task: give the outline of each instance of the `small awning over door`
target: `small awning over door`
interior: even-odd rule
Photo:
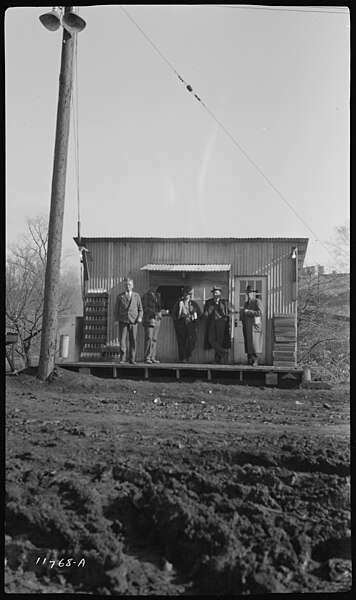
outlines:
[[[141,270],[146,271],[175,272],[223,272],[230,271],[231,264],[148,264],[140,268]]]

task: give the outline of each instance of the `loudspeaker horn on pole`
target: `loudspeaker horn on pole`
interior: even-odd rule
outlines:
[[[70,7],[70,11],[65,13],[62,19],[62,23],[64,27],[69,33],[73,34],[77,33],[81,31],[86,27],[86,23],[76,12],[76,7]]]
[[[55,31],[59,29],[61,22],[60,23],[61,16],[61,12],[59,8],[60,7],[53,7],[51,12],[43,14],[39,18],[44,27],[50,31]]]

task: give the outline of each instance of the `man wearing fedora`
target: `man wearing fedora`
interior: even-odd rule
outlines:
[[[255,297],[257,290],[253,290],[249,284],[246,289],[246,295],[247,299],[244,305],[242,317],[245,351],[248,358],[248,364],[254,366],[258,366],[258,354],[262,352],[263,337],[262,322],[263,306],[261,300]]]
[[[204,306],[203,316],[206,320],[206,324],[204,344],[204,349],[215,349],[214,363],[220,364],[227,356],[231,347],[231,337],[230,310],[228,301],[221,298],[222,288],[218,285],[214,285],[212,291],[213,297],[207,300]]]

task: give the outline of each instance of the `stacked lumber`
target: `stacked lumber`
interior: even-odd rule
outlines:
[[[96,361],[102,359],[102,350],[107,341],[107,323],[108,297],[108,293],[88,293],[85,298],[84,313],[84,344],[83,349],[80,355],[80,361],[86,361],[91,360]]]
[[[275,313],[273,317],[274,331],[273,364],[275,366],[296,367],[297,363],[296,349],[297,339],[297,334],[296,313]]]

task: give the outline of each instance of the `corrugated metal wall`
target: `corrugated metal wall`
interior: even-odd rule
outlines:
[[[185,263],[189,264],[210,263],[218,264],[223,263],[231,264],[231,277],[240,276],[267,276],[268,313],[267,318],[267,362],[272,365],[273,337],[272,318],[275,311],[288,313],[296,311],[296,302],[293,298],[293,266],[291,256],[292,245],[297,245],[295,240],[275,241],[223,241],[192,241],[141,239],[131,240],[93,240],[87,239],[86,246],[90,252],[89,266],[90,270],[88,290],[107,290],[109,294],[108,335],[108,343],[117,344],[118,339],[113,317],[116,297],[124,288],[122,281],[128,274],[134,278],[134,289],[142,295],[148,289],[150,274],[146,271],[141,271],[141,267],[149,263]],[[159,340],[157,357],[163,361],[176,361],[178,357],[176,338],[172,319],[167,315],[162,322]],[[211,362],[213,353],[203,351],[203,322],[199,328],[197,346],[191,361],[199,363]],[[143,360],[143,327],[139,326],[137,360]],[[206,275],[213,285],[218,274],[210,273]],[[190,273],[190,281],[193,285],[194,273]]]

